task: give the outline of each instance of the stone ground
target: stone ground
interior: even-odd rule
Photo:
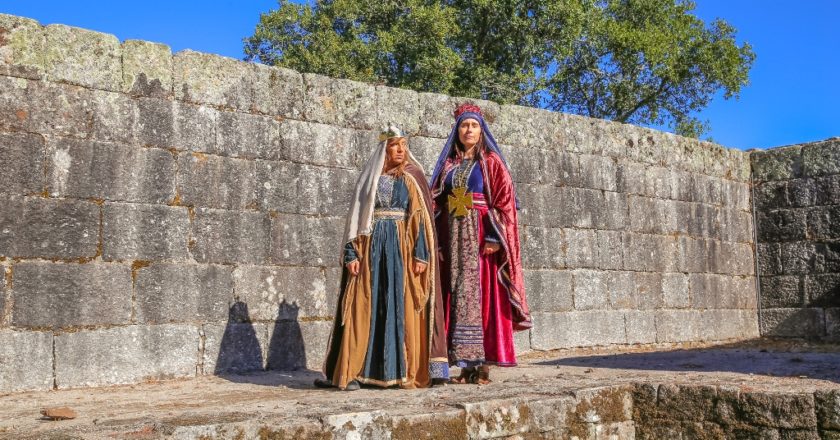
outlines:
[[[425,390],[364,389],[354,392],[314,389],[310,383],[319,373],[310,371],[272,372],[226,377],[207,376],[188,380],[161,381],[129,386],[18,393],[0,395],[0,438],[157,438],[161,437],[198,438],[227,424],[240,424],[255,421],[265,424],[307,426],[317,431],[320,426],[339,425],[361,413],[425,415],[431,417],[477,402],[498,399],[561,396],[592,389],[638,383],[734,386],[741,390],[789,393],[811,393],[821,390],[840,390],[840,346],[759,341],[711,347],[652,347],[634,350],[596,349],[532,353],[520,357],[521,365],[515,368],[493,370],[494,383],[486,386],[469,385],[437,387]],[[79,414],[74,420],[55,421],[41,420],[41,408],[68,406]]]

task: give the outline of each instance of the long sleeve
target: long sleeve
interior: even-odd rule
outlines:
[[[358,259],[358,255],[353,245],[352,240],[351,242],[347,242],[344,248],[344,263],[345,265]]]
[[[419,226],[418,236],[414,247],[414,259],[427,263],[429,260],[429,252],[426,240],[425,234],[425,230],[421,222]]]

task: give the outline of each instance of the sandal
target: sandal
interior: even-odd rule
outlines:
[[[465,367],[461,369],[459,376],[450,379],[450,384],[466,384],[475,383],[474,381],[477,374],[475,367]]]
[[[487,385],[493,382],[489,379],[490,366],[486,365],[481,365],[483,366],[479,367],[471,382],[471,383],[481,385]]]

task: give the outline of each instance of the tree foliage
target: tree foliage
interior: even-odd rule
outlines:
[[[307,5],[280,0],[277,9],[262,14],[254,35],[245,40],[245,58],[302,71],[417,90],[493,100],[502,103],[527,105],[632,123],[669,126],[679,133],[697,137],[708,129],[708,124],[694,117],[718,92],[728,99],[736,96],[748,82],[748,74],[755,57],[749,44],[737,45],[734,27],[719,19],[707,24],[692,14],[693,2],[680,0],[565,0],[543,1],[519,0],[385,0],[374,2],[363,0],[322,0]]]

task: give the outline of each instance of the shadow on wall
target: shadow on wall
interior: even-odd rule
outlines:
[[[802,351],[809,349],[799,342],[791,340],[781,341],[772,341],[764,339],[753,340],[702,348],[659,351],[566,357],[538,363],[542,365],[558,365],[622,370],[635,370],[685,372],[728,372],[779,377],[793,377],[825,380],[840,383],[840,347],[836,345],[812,346],[813,351]]]
[[[263,324],[251,322],[247,304],[241,301],[236,301],[230,306],[228,320],[221,342],[213,374],[234,382],[249,383],[272,386],[282,385],[291,386],[311,383],[310,379],[301,380],[300,373],[294,376],[272,373],[260,373],[266,371],[285,371],[306,370],[307,361],[302,332],[298,321],[299,307],[296,303],[290,304],[284,301],[278,305],[278,313],[272,330],[269,335],[259,334],[265,330]],[[264,359],[262,342],[270,335]],[[310,372],[313,377],[318,373]]]

